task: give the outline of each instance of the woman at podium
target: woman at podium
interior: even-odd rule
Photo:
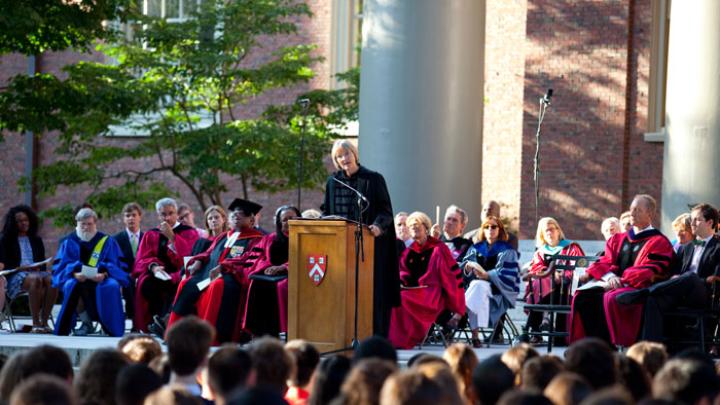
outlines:
[[[400,260],[400,276],[402,285],[401,306],[393,309],[389,339],[395,348],[408,349],[423,341],[429,329],[442,311],[447,310],[461,316],[465,314],[465,296],[462,281],[462,274],[448,247],[438,239],[428,235],[432,224],[430,218],[422,212],[413,212],[406,220],[413,243],[402,254]]]
[[[338,140],[333,144],[331,155],[334,166],[338,169],[327,180],[323,210],[324,215],[336,215],[368,225],[374,237],[374,248],[375,252],[374,263],[373,326],[374,334],[386,337],[388,333],[391,309],[400,304],[399,278],[392,207],[385,180],[382,175],[359,165],[357,146],[346,140]]]

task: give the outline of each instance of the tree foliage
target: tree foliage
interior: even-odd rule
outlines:
[[[240,114],[240,106],[254,104],[268,91],[283,92],[313,78],[312,65],[320,60],[308,44],[286,44],[298,32],[297,20],[311,16],[306,3],[290,0],[203,0],[188,19],[177,23],[133,13],[131,7],[124,11],[130,30],[118,36],[98,35],[107,39],[97,49],[112,59],[113,63],[83,62],[66,66],[63,79],[47,74],[15,77],[0,97],[0,127],[14,131],[58,132],[60,141],[55,154],[61,159],[36,169],[35,185],[42,193],[51,194],[59,187],[90,186],[93,191],[87,200],[102,213],[113,214],[130,198],[144,203],[170,192],[159,178],[175,177],[195,196],[202,209],[211,204],[222,204],[221,196],[229,179],[239,180],[246,198],[250,189],[276,191],[296,187],[299,183],[306,188],[317,186],[327,174],[322,161],[335,130],[357,116],[357,70],[341,76],[348,84],[347,88],[333,91],[315,90],[298,97],[311,101],[306,109],[295,103],[264,108],[264,113],[251,118]],[[129,131],[142,135],[129,142],[119,142],[111,135]],[[59,207],[46,214],[62,218],[70,207]],[[298,178],[297,159],[304,159],[304,176]],[[263,46],[271,43],[286,43],[271,49]]]

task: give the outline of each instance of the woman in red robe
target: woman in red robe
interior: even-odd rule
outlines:
[[[553,217],[544,217],[539,220],[536,236],[536,245],[537,249],[534,254],[529,271],[531,287],[526,290],[526,302],[530,304],[549,304],[551,300],[555,303],[560,303],[561,294],[568,296],[572,278],[572,271],[568,271],[562,276],[566,280],[561,280],[559,275],[555,274],[540,278],[533,277],[546,272],[552,257],[556,255],[577,256],[585,256],[582,248],[576,243],[566,239],[563,231],[558,222]],[[539,331],[548,327],[548,319],[545,313],[532,311],[528,314],[527,330]],[[557,318],[555,331],[567,331],[566,317],[560,313]],[[532,340],[540,340],[540,337],[534,336]],[[559,289],[562,281],[564,286],[563,290]]]
[[[465,299],[461,272],[448,247],[438,239],[429,236],[429,231],[432,226],[430,218],[425,213],[413,212],[406,220],[413,242],[410,247],[403,252],[400,259],[401,297],[401,305],[392,309],[389,339],[396,348],[408,349],[422,342],[432,324],[440,313],[445,309],[461,315],[465,314]]]
[[[287,332],[288,278],[276,279],[288,273],[289,237],[289,228],[288,221],[301,216],[299,210],[293,206],[284,205],[277,209],[275,215],[276,232],[266,235],[252,250],[259,255],[247,276],[264,275],[263,279],[250,279],[244,319],[243,328],[250,331],[254,336],[265,334],[276,335],[280,332]]]

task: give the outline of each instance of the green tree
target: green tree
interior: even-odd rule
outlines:
[[[172,23],[125,10],[132,32],[113,37],[105,33],[105,43],[97,48],[116,62],[108,64],[83,62],[65,67],[66,79],[46,74],[33,77],[17,76],[0,96],[0,126],[9,130],[58,131],[60,144],[54,153],[61,157],[57,162],[38,168],[33,182],[42,193],[51,194],[59,187],[90,185],[93,191],[87,200],[102,214],[115,213],[130,198],[146,203],[169,191],[157,179],[159,174],[170,175],[180,180],[195,197],[201,207],[220,203],[227,179],[238,179],[242,185],[244,197],[248,197],[249,189],[275,191],[296,187],[300,181],[303,188],[316,187],[327,176],[323,161],[332,132],[357,114],[357,71],[342,76],[349,83],[346,89],[333,91],[315,90],[299,97],[310,100],[307,109],[298,105],[270,106],[261,116],[249,119],[238,116],[238,106],[251,103],[266,91],[289,88],[312,79],[311,65],[320,60],[309,45],[288,45],[269,51],[261,46],[272,38],[282,40],[297,33],[296,20],[310,16],[308,5],[292,0],[208,0],[202,2],[187,21]],[[145,135],[119,146],[105,137],[121,124]],[[51,209],[46,215],[65,219],[70,206]],[[130,160],[140,162],[141,169],[122,170],[118,164]],[[303,152],[304,176],[299,179],[296,163]]]

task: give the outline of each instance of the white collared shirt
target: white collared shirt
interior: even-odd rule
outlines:
[[[705,244],[701,246],[702,245],[693,245],[694,248],[693,255],[689,269],[690,272],[697,273],[699,268],[699,264],[702,257],[702,255],[710,240],[712,239],[713,235],[711,235],[704,239]]]

